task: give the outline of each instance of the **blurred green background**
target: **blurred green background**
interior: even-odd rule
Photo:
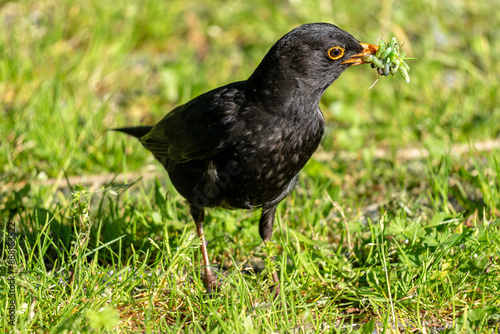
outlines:
[[[381,78],[373,88],[368,89],[378,77],[368,65],[349,69],[326,93],[321,104],[329,127],[321,150],[334,151],[340,150],[353,151],[375,147],[392,149],[411,146],[446,149],[450,143],[474,141],[497,138],[500,132],[500,111],[498,105],[500,62],[500,3],[495,0],[481,1],[328,1],[310,0],[234,2],[222,1],[151,0],[93,1],[2,1],[0,7],[0,99],[1,103],[0,136],[0,171],[4,182],[58,177],[63,171],[69,175],[76,175],[123,171],[123,148],[134,158],[127,161],[128,169],[136,169],[153,158],[136,143],[106,133],[107,129],[123,126],[154,123],[174,107],[204,92],[227,83],[247,78],[273,43],[284,34],[300,24],[322,21],[336,24],[363,42],[375,44],[382,38],[387,41],[394,35],[403,43],[408,55],[419,59],[408,61],[411,68],[411,83],[406,85],[400,77]]]
[[[84,0],[0,1],[0,222],[14,222],[18,230],[17,248],[19,326],[33,332],[79,332],[82,324],[99,329],[98,313],[108,306],[118,315],[109,328],[119,324],[122,331],[199,332],[207,328],[227,328],[226,332],[287,332],[314,319],[316,328],[341,321],[374,326],[376,319],[388,326],[390,314],[421,329],[438,319],[445,325],[456,324],[458,318],[486,319],[484,312],[497,311],[499,286],[500,148],[500,0],[341,1],[299,0],[280,1]],[[216,87],[248,78],[273,43],[299,24],[322,21],[333,23],[363,42],[373,44],[396,36],[410,56],[411,82],[407,85],[399,75],[382,78],[368,65],[348,69],[325,93],[321,105],[328,126],[320,147],[302,173],[299,187],[278,208],[274,239],[277,243],[283,297],[271,307],[266,273],[242,276],[240,263],[263,259],[257,223],[260,212],[208,210],[205,227],[212,262],[230,269],[221,295],[207,303],[199,273],[199,249],[186,205],[169,182],[165,172],[139,142],[109,129],[157,122],[174,107]],[[137,183],[100,189],[116,176]],[[69,190],[83,178],[95,179],[89,192],[82,187]],[[483,142],[482,152],[467,152],[467,144]],[[60,283],[59,273],[67,283],[77,273],[70,287]],[[420,158],[419,150],[428,150],[429,157]],[[463,144],[466,149],[458,153],[456,144]],[[0,270],[6,271],[5,261],[0,260]],[[106,276],[113,288],[102,282]],[[217,314],[218,309],[235,311]],[[6,310],[7,298],[0,301]]]

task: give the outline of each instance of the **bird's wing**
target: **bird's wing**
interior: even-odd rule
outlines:
[[[236,82],[216,89],[201,95],[187,103],[176,108],[155,125],[148,134],[141,138],[141,141],[146,148],[153,153],[155,157],[161,161],[165,159],[180,163],[195,160],[209,158],[224,149],[228,143],[228,134],[236,121],[239,110],[244,101],[244,82]]]

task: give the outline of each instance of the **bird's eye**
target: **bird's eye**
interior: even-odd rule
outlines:
[[[340,58],[344,55],[344,48],[337,46],[335,47],[333,47],[328,50],[328,55],[332,60],[336,60]]]

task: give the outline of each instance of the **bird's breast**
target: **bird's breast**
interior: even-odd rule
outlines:
[[[319,110],[302,119],[287,119],[276,117],[269,117],[269,119],[262,119],[258,122],[253,121],[249,122],[236,133],[233,138],[233,145],[221,155],[217,165],[217,173],[219,180],[223,179],[226,186],[228,196],[234,196],[247,202],[252,206],[258,206],[266,204],[282,194],[295,176],[301,170],[317,148],[324,132],[324,120]]]

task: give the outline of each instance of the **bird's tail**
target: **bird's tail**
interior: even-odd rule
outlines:
[[[153,126],[141,126],[137,127],[129,127],[114,129],[111,130],[116,131],[117,131],[125,133],[133,136],[137,138],[141,138],[142,137],[151,131],[152,127]]]

